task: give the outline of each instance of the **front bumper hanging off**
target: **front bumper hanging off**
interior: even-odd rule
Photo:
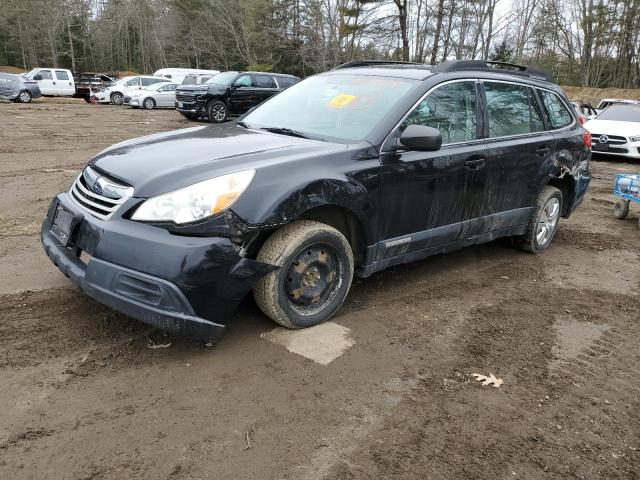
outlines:
[[[76,206],[66,193],[61,193],[53,201],[41,230],[41,240],[46,253],[54,264],[82,290],[96,300],[126,315],[156,327],[209,342],[217,341],[239,304],[258,279],[276,268],[241,256],[230,240],[220,237],[190,237],[173,235],[162,229],[123,219],[101,221]],[[49,231],[59,203],[80,218],[72,233],[70,245],[64,248]]]

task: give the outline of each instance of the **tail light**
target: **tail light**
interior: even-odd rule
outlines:
[[[592,148],[592,137],[590,132],[585,130],[582,134],[582,138],[585,146],[590,149]]]

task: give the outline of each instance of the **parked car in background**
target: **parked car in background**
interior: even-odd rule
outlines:
[[[71,71],[67,69],[41,68],[36,68],[23,75],[29,80],[36,81],[43,96],[73,96],[75,93],[75,81]]]
[[[629,158],[640,159],[640,104],[625,103],[623,104],[613,104],[609,106],[594,119],[587,122],[584,127],[591,133],[593,141],[593,151],[598,153],[623,156]]]
[[[226,121],[230,115],[244,113],[275,94],[300,81],[298,77],[290,75],[259,72],[245,72],[230,71],[220,73],[210,78],[204,85],[181,85],[176,91],[176,109],[187,118],[194,119],[200,117],[206,118],[213,123],[220,123]]]
[[[591,136],[579,123],[567,97],[548,72],[481,61],[459,61],[434,66],[355,63],[308,78],[264,102],[239,121],[215,128],[197,127],[151,135],[117,144],[93,157],[69,189],[53,199],[40,233],[44,250],[57,267],[89,295],[108,306],[147,323],[207,341],[217,340],[240,302],[251,292],[263,313],[288,328],[306,328],[332,318],[347,297],[354,275],[365,277],[386,268],[503,237],[513,237],[514,246],[535,254],[550,247],[562,217],[567,218],[582,202],[590,181]]]
[[[176,87],[180,84],[172,82],[160,82],[141,89],[128,91],[125,95],[123,100],[123,104],[136,108],[142,107],[146,109],[162,108],[175,108],[175,95]]]
[[[207,82],[211,78],[215,75],[209,74],[189,74],[184,77],[181,83],[183,85],[200,85]]]
[[[83,72],[75,75],[75,91],[74,98],[83,98],[87,103],[91,103],[91,97],[93,96],[93,92],[102,89],[111,85],[116,81],[117,77],[114,75],[108,75],[99,73],[87,72]]]
[[[34,98],[42,96],[37,81],[28,79],[20,75],[0,72],[0,97],[9,99],[18,103],[28,103]]]
[[[592,119],[596,117],[597,113],[595,109],[589,104],[584,103],[580,104],[576,102],[571,102],[571,103],[575,110],[578,115],[579,122],[583,125],[587,121]]]
[[[597,113],[599,113],[611,105],[618,104],[623,104],[640,105],[640,101],[636,100],[624,99],[617,99],[610,98],[606,99],[602,99],[599,103],[596,108]]]
[[[210,77],[220,72],[217,70],[193,69],[185,68],[165,68],[155,71],[153,76],[162,76],[167,78],[173,81],[181,84],[185,77],[189,75],[207,75]]]
[[[170,82],[169,78],[143,75],[125,77],[108,86],[93,93],[93,95],[98,103],[110,103],[116,105],[122,105],[125,94],[129,91],[137,90],[157,83],[165,82]]]

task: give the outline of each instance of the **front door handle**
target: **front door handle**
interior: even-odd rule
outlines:
[[[467,169],[472,170],[478,170],[485,166],[485,158],[483,157],[476,157],[465,161],[464,165]]]
[[[56,82],[54,81],[51,83],[54,85],[56,85]]]
[[[550,148],[545,145],[544,145],[537,147],[536,152],[537,156],[542,157],[546,156],[550,151]]]

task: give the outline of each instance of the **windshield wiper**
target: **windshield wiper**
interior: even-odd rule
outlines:
[[[236,120],[236,124],[244,128],[250,129],[248,128],[250,128],[248,124],[242,120],[238,120],[237,122]]]
[[[279,134],[287,135],[302,138],[310,138],[303,133],[299,131],[283,127],[262,127],[261,130],[270,131],[268,132]]]

